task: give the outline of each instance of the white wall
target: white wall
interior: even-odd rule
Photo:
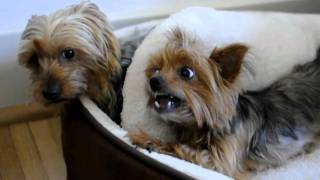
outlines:
[[[115,20],[140,17],[152,14],[164,14],[175,11],[184,7],[198,5],[209,6],[219,8],[238,8],[244,6],[246,7],[258,4],[260,9],[263,8],[279,10],[291,10],[303,12],[306,11],[316,11],[320,4],[318,0],[90,0],[95,3],[108,15],[109,19]],[[80,0],[54,0],[49,1],[39,0],[2,0],[0,7],[0,34],[6,33],[19,32],[23,29],[30,16],[34,14],[47,14],[63,7],[80,2]],[[291,3],[284,6],[281,2],[287,2],[291,1]]]
[[[53,1],[33,0],[6,0],[1,2],[0,9],[0,107],[23,103],[30,101],[31,97],[30,83],[28,79],[28,73],[17,64],[16,51],[18,45],[20,33],[24,28],[30,16],[34,14],[47,14],[68,5],[81,2],[77,0],[57,0]],[[156,17],[162,17],[185,7],[198,5],[207,6],[225,9],[249,9],[286,11],[305,12],[320,12],[320,1],[296,0],[92,0],[107,14],[112,24],[116,27],[124,26],[129,23],[133,23]]]

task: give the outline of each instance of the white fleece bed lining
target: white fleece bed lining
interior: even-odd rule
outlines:
[[[315,177],[320,177],[320,151],[319,149],[314,152],[308,155],[300,156],[289,163],[280,167],[263,172],[259,174],[252,179],[277,180],[286,180],[284,179],[293,180],[315,180]],[[150,153],[145,150],[140,148],[136,148],[138,151],[151,158],[176,170],[186,174],[197,179],[210,180],[208,179],[227,180],[233,179],[220,173],[210,170],[205,169],[197,165],[166,155],[161,154],[154,152]],[[79,98],[82,104],[95,119],[98,123],[115,136],[130,146],[135,147],[131,142],[127,136],[127,131],[121,128],[116,124],[100,109],[97,106],[92,100],[85,96]]]
[[[313,180],[320,177],[320,150],[319,148],[314,152],[307,155],[300,156],[292,160],[288,163],[280,167],[268,170],[260,173],[256,175],[253,179],[275,180],[277,179],[282,180],[286,179],[295,180],[303,180],[307,179]],[[226,180],[231,178],[224,175],[218,172],[206,169],[199,166],[177,158],[170,156],[161,154],[154,152],[150,153],[143,149],[137,148],[138,151],[151,158],[170,167],[187,175],[193,177],[197,179],[215,179]],[[134,147],[131,142],[127,136],[127,131],[121,128],[116,124],[101,110],[97,106],[92,100],[85,96],[84,96],[79,99],[83,105],[88,111],[105,130],[108,131],[128,145]],[[150,28],[159,23],[162,20],[156,20],[140,24],[123,28],[119,30],[115,31],[115,35],[120,39],[125,39],[131,36],[134,36],[136,32],[145,29],[150,30]]]
[[[188,175],[197,179],[213,179],[226,180],[230,180],[231,178],[217,172],[205,169],[197,165],[167,155],[161,154],[154,152],[150,153],[143,149],[137,148],[138,151],[151,158],[159,162]],[[127,136],[127,132],[118,125],[111,120],[109,116],[108,116],[100,109],[97,106],[92,100],[85,96],[84,96],[79,99],[83,105],[88,111],[95,119],[96,121],[108,131],[128,145],[134,147],[131,142]]]

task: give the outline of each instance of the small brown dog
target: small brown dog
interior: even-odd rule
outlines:
[[[204,167],[222,172],[227,175],[239,178],[248,172],[254,170],[261,170],[267,167],[279,165],[296,155],[302,152],[313,143],[320,132],[319,112],[320,106],[320,57],[314,61],[298,67],[289,75],[278,81],[268,88],[258,92],[242,92],[238,87],[238,81],[241,68],[247,68],[243,62],[244,57],[248,51],[248,47],[242,44],[233,44],[220,48],[215,48],[207,58],[197,52],[200,46],[188,35],[177,28],[172,33],[169,42],[164,49],[151,56],[150,62],[146,70],[146,75],[149,80],[149,88],[148,92],[150,96],[148,106],[160,119],[175,127],[177,134],[177,142],[166,142],[151,137],[144,132],[129,135],[134,143],[145,148],[168,154],[199,164]]]
[[[122,70],[119,62],[120,50],[118,43],[104,14],[98,8],[95,4],[84,2],[59,11],[47,16],[33,16],[29,21],[26,28],[23,32],[18,56],[20,63],[31,71],[31,78],[33,82],[33,94],[36,100],[45,105],[54,104],[71,100],[76,98],[81,95],[86,94],[99,105],[98,106],[113,118],[118,119],[121,100]]]

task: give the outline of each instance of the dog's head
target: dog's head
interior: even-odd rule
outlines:
[[[98,102],[103,101],[106,96],[111,97],[110,90],[112,87],[111,81],[121,73],[121,68],[118,59],[120,54],[118,43],[113,34],[104,14],[100,11],[96,5],[84,1],[83,3],[61,10],[47,16],[33,16],[29,21],[25,30],[22,35],[21,40],[18,57],[21,64],[31,70],[31,78],[33,82],[34,94],[35,99],[45,104],[55,103],[75,98],[83,94],[87,94],[93,99]]]
[[[248,49],[245,45],[239,44],[233,44],[223,48],[216,48],[212,50],[209,57],[204,57],[199,51],[199,46],[195,48],[195,40],[188,40],[189,37],[179,29],[173,30],[174,38],[169,40],[168,44],[163,50],[152,55],[146,70],[146,75],[149,81],[148,90],[150,95],[149,102],[149,107],[153,109],[163,120],[176,123],[185,126],[191,125],[201,127],[206,126],[210,128],[216,128],[221,129],[229,127],[229,120],[234,115],[239,92],[236,82],[239,76],[244,57]]]

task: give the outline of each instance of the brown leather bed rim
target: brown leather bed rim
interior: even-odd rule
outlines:
[[[66,106],[65,113],[68,114],[72,113],[76,113],[80,116],[82,116],[84,120],[85,119],[94,127],[95,131],[99,133],[103,138],[104,141],[108,141],[112,146],[116,147],[117,151],[121,151],[125,154],[136,160],[137,162],[142,163],[146,167],[150,168],[154,170],[161,175],[169,179],[195,179],[191,177],[170,167],[155,160],[141,153],[134,148],[130,146],[123,142],[111,133],[104,128],[91,114],[84,106],[80,101],[76,101],[71,104]],[[79,111],[83,115],[80,115]],[[67,132],[63,132],[64,135]],[[158,179],[164,179],[162,178],[164,177],[160,178]],[[66,153],[65,156],[66,158]]]

